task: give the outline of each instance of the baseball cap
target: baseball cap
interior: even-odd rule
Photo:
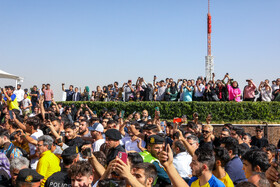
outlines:
[[[104,132],[104,128],[102,124],[98,123],[94,123],[92,127],[88,127],[89,131],[97,131],[103,133]]]

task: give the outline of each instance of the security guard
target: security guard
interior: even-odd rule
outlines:
[[[144,162],[148,162],[154,164],[157,170],[158,177],[156,181],[154,182],[156,183],[155,186],[161,186],[159,187],[166,186],[167,186],[171,184],[171,182],[164,168],[160,163],[158,159],[158,155],[162,150],[163,152],[164,144],[164,138],[158,135],[152,135],[148,137],[147,150],[144,151],[139,153],[142,157]]]
[[[120,141],[118,140],[122,139],[121,133],[116,129],[110,129],[105,132],[106,139],[105,144],[106,142],[106,148],[110,149],[109,150],[107,156],[107,165],[113,160],[114,160],[119,152],[125,152],[125,149],[120,145]]]
[[[76,146],[70,146],[63,151],[61,156],[63,160],[63,166],[61,171],[55,173],[48,178],[45,184],[46,187],[71,187],[71,178],[68,177],[68,175],[67,171],[69,167],[79,160],[79,154],[78,147]]]
[[[16,182],[16,186],[26,186],[39,187],[42,179],[45,177],[36,172],[36,170],[30,169],[28,168],[20,170],[20,171],[17,177]]]

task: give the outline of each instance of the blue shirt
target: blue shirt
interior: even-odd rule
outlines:
[[[212,176],[209,180],[205,185],[202,186],[204,187],[225,187],[224,183],[222,182],[217,178],[213,175]],[[189,186],[192,187],[200,187],[199,183],[199,179],[196,177],[192,177],[190,181],[189,182]]]
[[[247,181],[245,174],[242,168],[243,168],[243,164],[241,160],[238,156],[236,156],[233,158],[226,164],[225,169],[225,170],[228,174],[232,181],[235,185],[243,181]]]
[[[183,89],[183,101],[192,101],[192,96],[194,88],[193,87],[189,87],[192,89],[191,90],[190,92],[185,86]]]

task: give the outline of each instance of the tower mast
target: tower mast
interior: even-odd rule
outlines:
[[[212,78],[212,73],[214,73],[214,63],[213,56],[211,54],[211,34],[212,30],[211,23],[210,4],[210,0],[208,0],[208,6],[207,23],[207,56],[205,58],[205,76],[207,81],[211,80]]]

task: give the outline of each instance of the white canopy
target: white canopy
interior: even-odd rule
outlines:
[[[10,79],[14,79],[16,81],[16,85],[18,82],[23,82],[23,78],[16,75],[11,74],[3,71],[1,69],[0,72],[0,78]]]

